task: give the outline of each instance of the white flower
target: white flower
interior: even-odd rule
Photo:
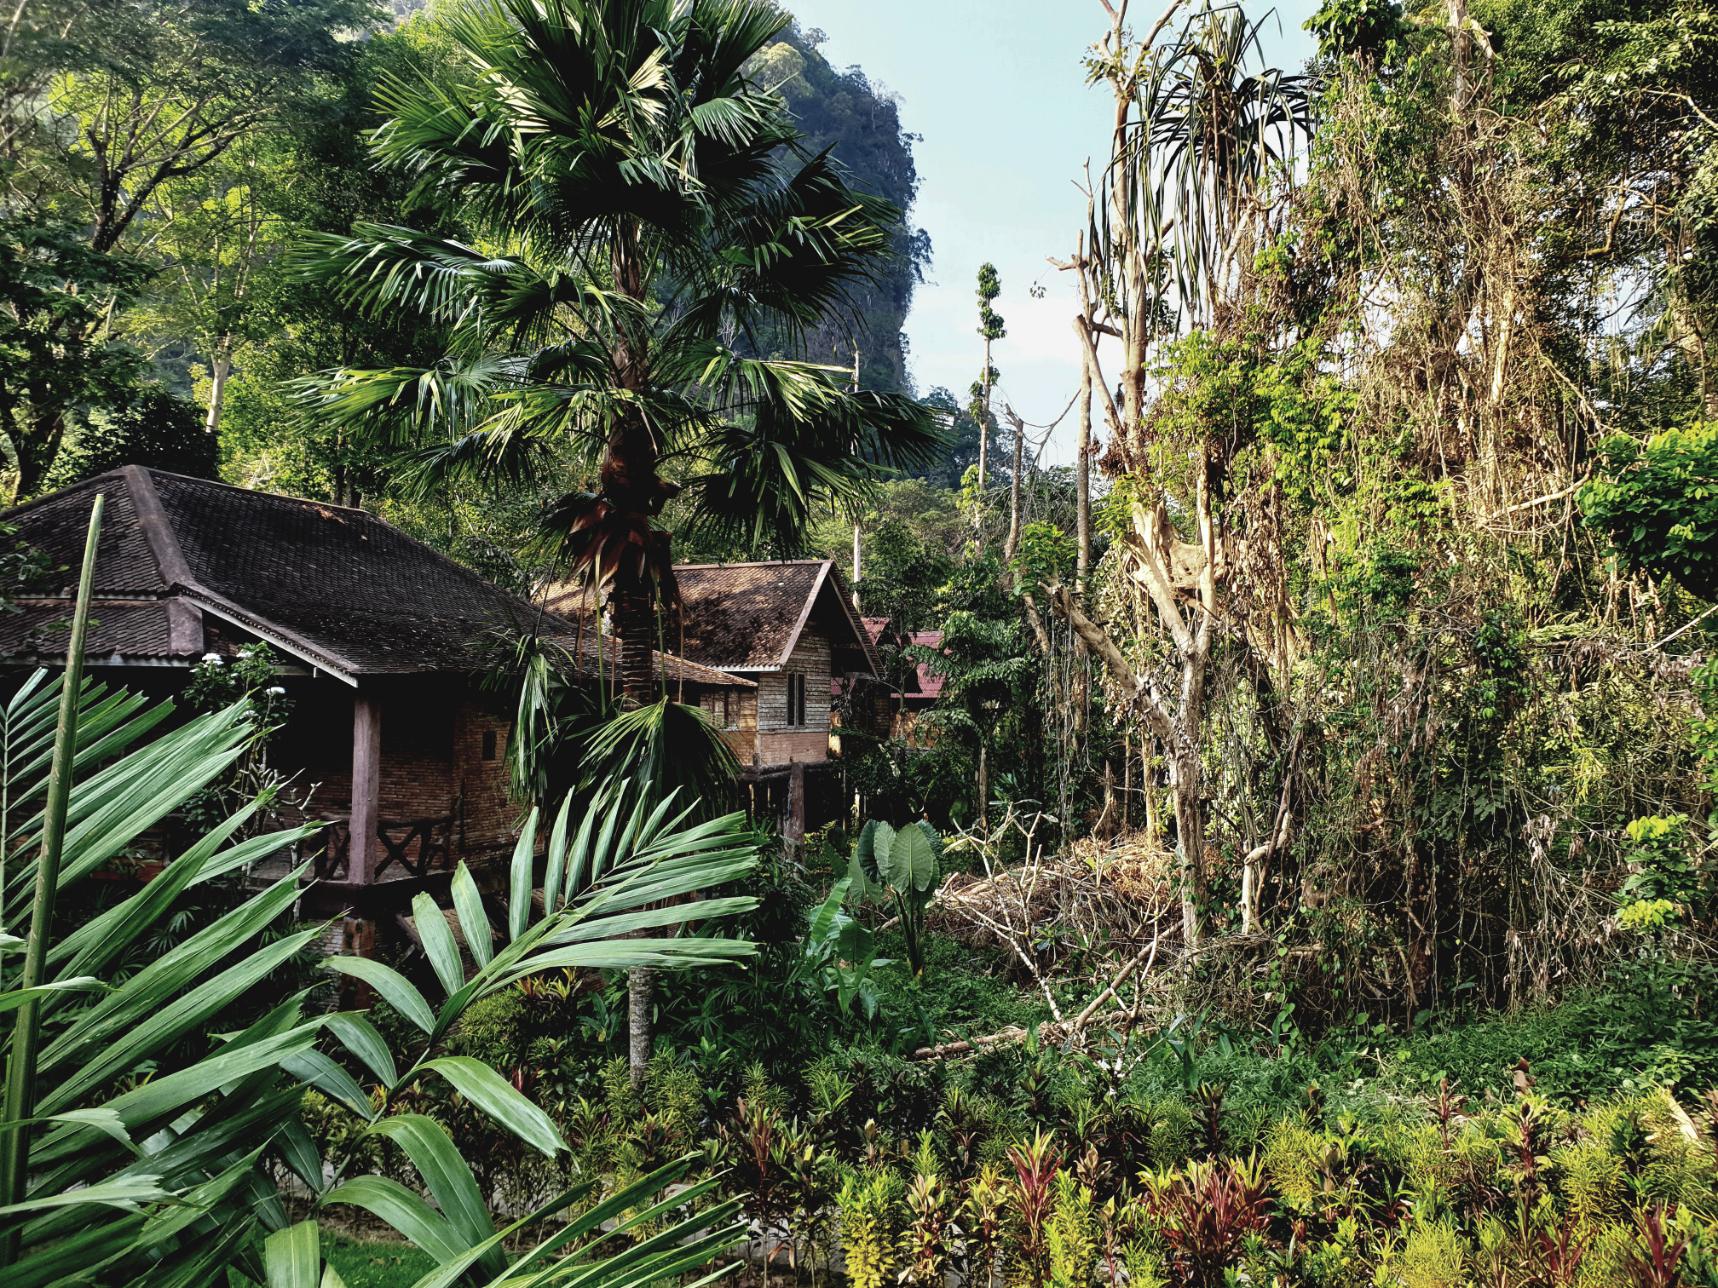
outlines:
[[[240,660],[246,660],[250,658],[252,654],[251,648],[247,646],[242,648],[238,651],[237,656]]]
[[[283,686],[272,686],[265,690],[266,695],[272,697],[277,697],[284,696],[286,691]]]
[[[223,659],[220,654],[213,652],[208,652],[203,655],[201,661],[205,664],[218,665],[222,664]]]

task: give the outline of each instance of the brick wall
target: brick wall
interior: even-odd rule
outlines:
[[[275,737],[269,752],[272,766],[293,779],[283,794],[283,805],[279,812],[283,826],[296,825],[309,819],[348,815],[351,801],[352,689],[328,678],[285,677],[282,681],[292,705],[292,716]]]
[[[762,731],[758,736],[758,763],[762,766],[777,766],[798,763],[815,763],[827,761],[829,751],[829,733],[827,729]]]
[[[484,857],[502,851],[511,851],[523,811],[509,798],[506,756],[511,720],[469,693],[459,703],[454,714],[451,767],[463,805],[464,834],[467,852],[470,857]]]
[[[378,818],[393,822],[451,814],[457,790],[453,770],[456,688],[445,681],[426,680],[412,684],[408,690],[389,692],[382,701]]]
[[[456,811],[454,838],[457,859],[461,818],[467,858],[480,858],[511,849],[522,813],[509,799],[505,757],[511,719],[454,678],[427,678],[387,691],[382,699],[378,816],[384,822],[437,817]],[[311,817],[346,816],[351,808],[352,690],[331,680],[292,683],[294,714],[278,743],[277,765],[285,772],[298,774],[291,796],[309,795],[308,810],[282,810],[288,823]],[[372,865],[385,854],[379,839],[371,839]]]

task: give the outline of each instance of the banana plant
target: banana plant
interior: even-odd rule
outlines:
[[[808,915],[800,957],[795,965],[794,978],[833,996],[843,1017],[856,1005],[867,1022],[875,1018],[879,1000],[871,973],[890,962],[876,956],[875,934],[861,921],[843,911],[854,881],[851,876],[836,880],[825,900]]]
[[[9,1086],[0,1131],[10,1188],[0,1198],[0,1255],[8,1288],[81,1284],[184,1288],[228,1281],[337,1287],[339,1276],[323,1265],[316,1219],[293,1222],[274,1178],[281,1164],[311,1193],[316,1211],[352,1205],[379,1217],[437,1261],[422,1287],[580,1282],[622,1288],[680,1276],[702,1265],[741,1233],[733,1204],[705,1205],[706,1184],[675,1191],[690,1163],[676,1163],[601,1201],[579,1188],[510,1223],[496,1223],[448,1132],[425,1116],[390,1112],[394,1095],[415,1081],[440,1078],[496,1123],[549,1155],[566,1148],[550,1119],[488,1065],[440,1053],[440,1041],[472,1002],[543,969],[712,966],[745,958],[750,944],[677,932],[751,907],[749,899],[699,898],[699,892],[744,876],[758,860],[757,838],[738,815],[690,826],[673,804],[571,817],[563,805],[547,838],[545,884],[535,889],[536,819],[527,824],[509,868],[507,900],[490,909],[466,868],[455,873],[452,903],[471,967],[457,950],[446,915],[425,895],[414,906],[437,987],[430,995],[380,962],[336,957],[328,970],[369,984],[423,1034],[403,1059],[362,1011],[322,1013],[294,990],[256,1014],[253,998],[321,937],[321,927],[281,928],[301,893],[302,868],[253,894],[138,968],[139,950],[195,889],[306,840],[313,829],[259,831],[264,802],[254,801],[187,847],[141,888],[81,923],[55,913],[57,903],[221,776],[259,732],[246,703],[170,725],[173,709],[83,682],[74,663],[64,675],[32,674],[0,708],[0,916],[0,1018],[15,1021],[5,1052]],[[362,1115],[369,1133],[397,1142],[423,1182],[419,1189],[325,1165],[299,1113],[310,1085]],[[636,1239],[616,1253],[615,1234]],[[73,626],[87,620],[86,593]]]
[[[921,819],[898,830],[886,822],[871,819],[860,832],[849,864],[850,897],[887,901],[893,907],[902,929],[908,963],[914,976],[921,976],[924,968],[923,943],[925,918],[940,880],[940,860],[945,844],[931,824]]]

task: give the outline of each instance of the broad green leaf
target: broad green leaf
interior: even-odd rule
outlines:
[[[451,894],[462,935],[475,963],[480,967],[487,965],[492,955],[493,930],[484,907],[481,895],[465,862],[461,859],[451,881]]]
[[[100,1205],[132,1209],[143,1203],[167,1197],[167,1191],[163,1189],[158,1176],[139,1174],[80,1188],[67,1190],[0,1207],[0,1217],[40,1212],[56,1208],[84,1205]]]
[[[364,1089],[358,1085],[348,1072],[324,1052],[313,1049],[291,1055],[281,1061],[281,1067],[301,1081],[313,1086],[357,1115],[367,1120],[375,1118],[376,1111]]]
[[[834,883],[827,897],[808,919],[805,937],[807,947],[826,944],[835,932],[843,916],[841,910],[851,886],[851,878],[842,878]]]
[[[381,1084],[391,1089],[399,1077],[393,1055],[386,1041],[366,1017],[356,1013],[342,1012],[328,1015],[325,1020],[329,1031],[373,1073]]]
[[[324,1205],[347,1204],[361,1208],[390,1227],[409,1243],[425,1251],[439,1263],[452,1259],[468,1247],[444,1215],[434,1209],[417,1194],[390,1178],[360,1175],[336,1187],[323,1198]]]
[[[458,1234],[461,1248],[487,1242],[494,1234],[493,1222],[469,1167],[442,1125],[419,1114],[399,1114],[379,1120],[370,1131],[393,1141],[405,1152],[437,1206]],[[502,1262],[498,1249],[489,1260],[498,1268]]]
[[[861,831],[856,850],[856,854],[860,870],[868,876],[874,872],[883,883],[894,884],[891,876],[890,853],[894,837],[894,829],[888,823],[877,820],[870,820]]]
[[[425,1061],[421,1068],[439,1073],[461,1094],[499,1123],[546,1155],[552,1156],[566,1145],[547,1115],[490,1066],[470,1057],[444,1056]]]
[[[322,1272],[318,1226],[314,1220],[306,1220],[270,1234],[264,1241],[263,1256],[268,1288],[320,1288]]]
[[[457,945],[443,912],[428,893],[421,892],[414,896],[412,903],[413,923],[426,956],[445,992],[450,995],[458,991],[466,980]]]
[[[508,915],[509,939],[514,940],[523,935],[530,920],[532,909],[531,897],[533,868],[539,817],[539,811],[533,806],[518,839],[510,865],[510,886]],[[450,993],[456,990],[456,986],[448,988]]]
[[[890,885],[900,891],[910,890],[923,893],[935,886],[938,874],[937,854],[924,830],[916,826],[909,826],[894,834],[889,847],[890,871],[887,875]]]
[[[88,976],[81,976],[53,981],[28,988],[12,989],[0,992],[0,1015],[15,1010],[31,999],[38,999],[51,994],[67,992],[92,992],[105,991],[108,986],[101,980]]]
[[[372,959],[351,957],[335,957],[324,961],[325,968],[354,978],[374,989],[377,994],[404,1017],[426,1033],[431,1032],[436,1024],[434,1014],[420,991],[394,969]]]
[[[547,849],[543,893],[544,914],[551,914],[557,910],[565,877],[568,853],[568,833],[572,796],[570,792],[563,800],[552,827]]]

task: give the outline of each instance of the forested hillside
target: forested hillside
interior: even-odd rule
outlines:
[[[911,225],[910,214],[918,183],[909,136],[902,127],[896,102],[870,83],[861,68],[834,69],[821,52],[822,32],[803,32],[796,24],[762,58],[758,73],[768,83],[779,87],[803,135],[802,146],[817,151],[827,149],[848,172],[857,188],[889,201],[909,216],[894,232],[892,261],[851,293],[849,301],[805,340],[803,352],[819,360],[851,365],[857,350],[861,383],[870,388],[911,392],[913,385],[903,329],[915,284],[933,252],[927,234]]]

